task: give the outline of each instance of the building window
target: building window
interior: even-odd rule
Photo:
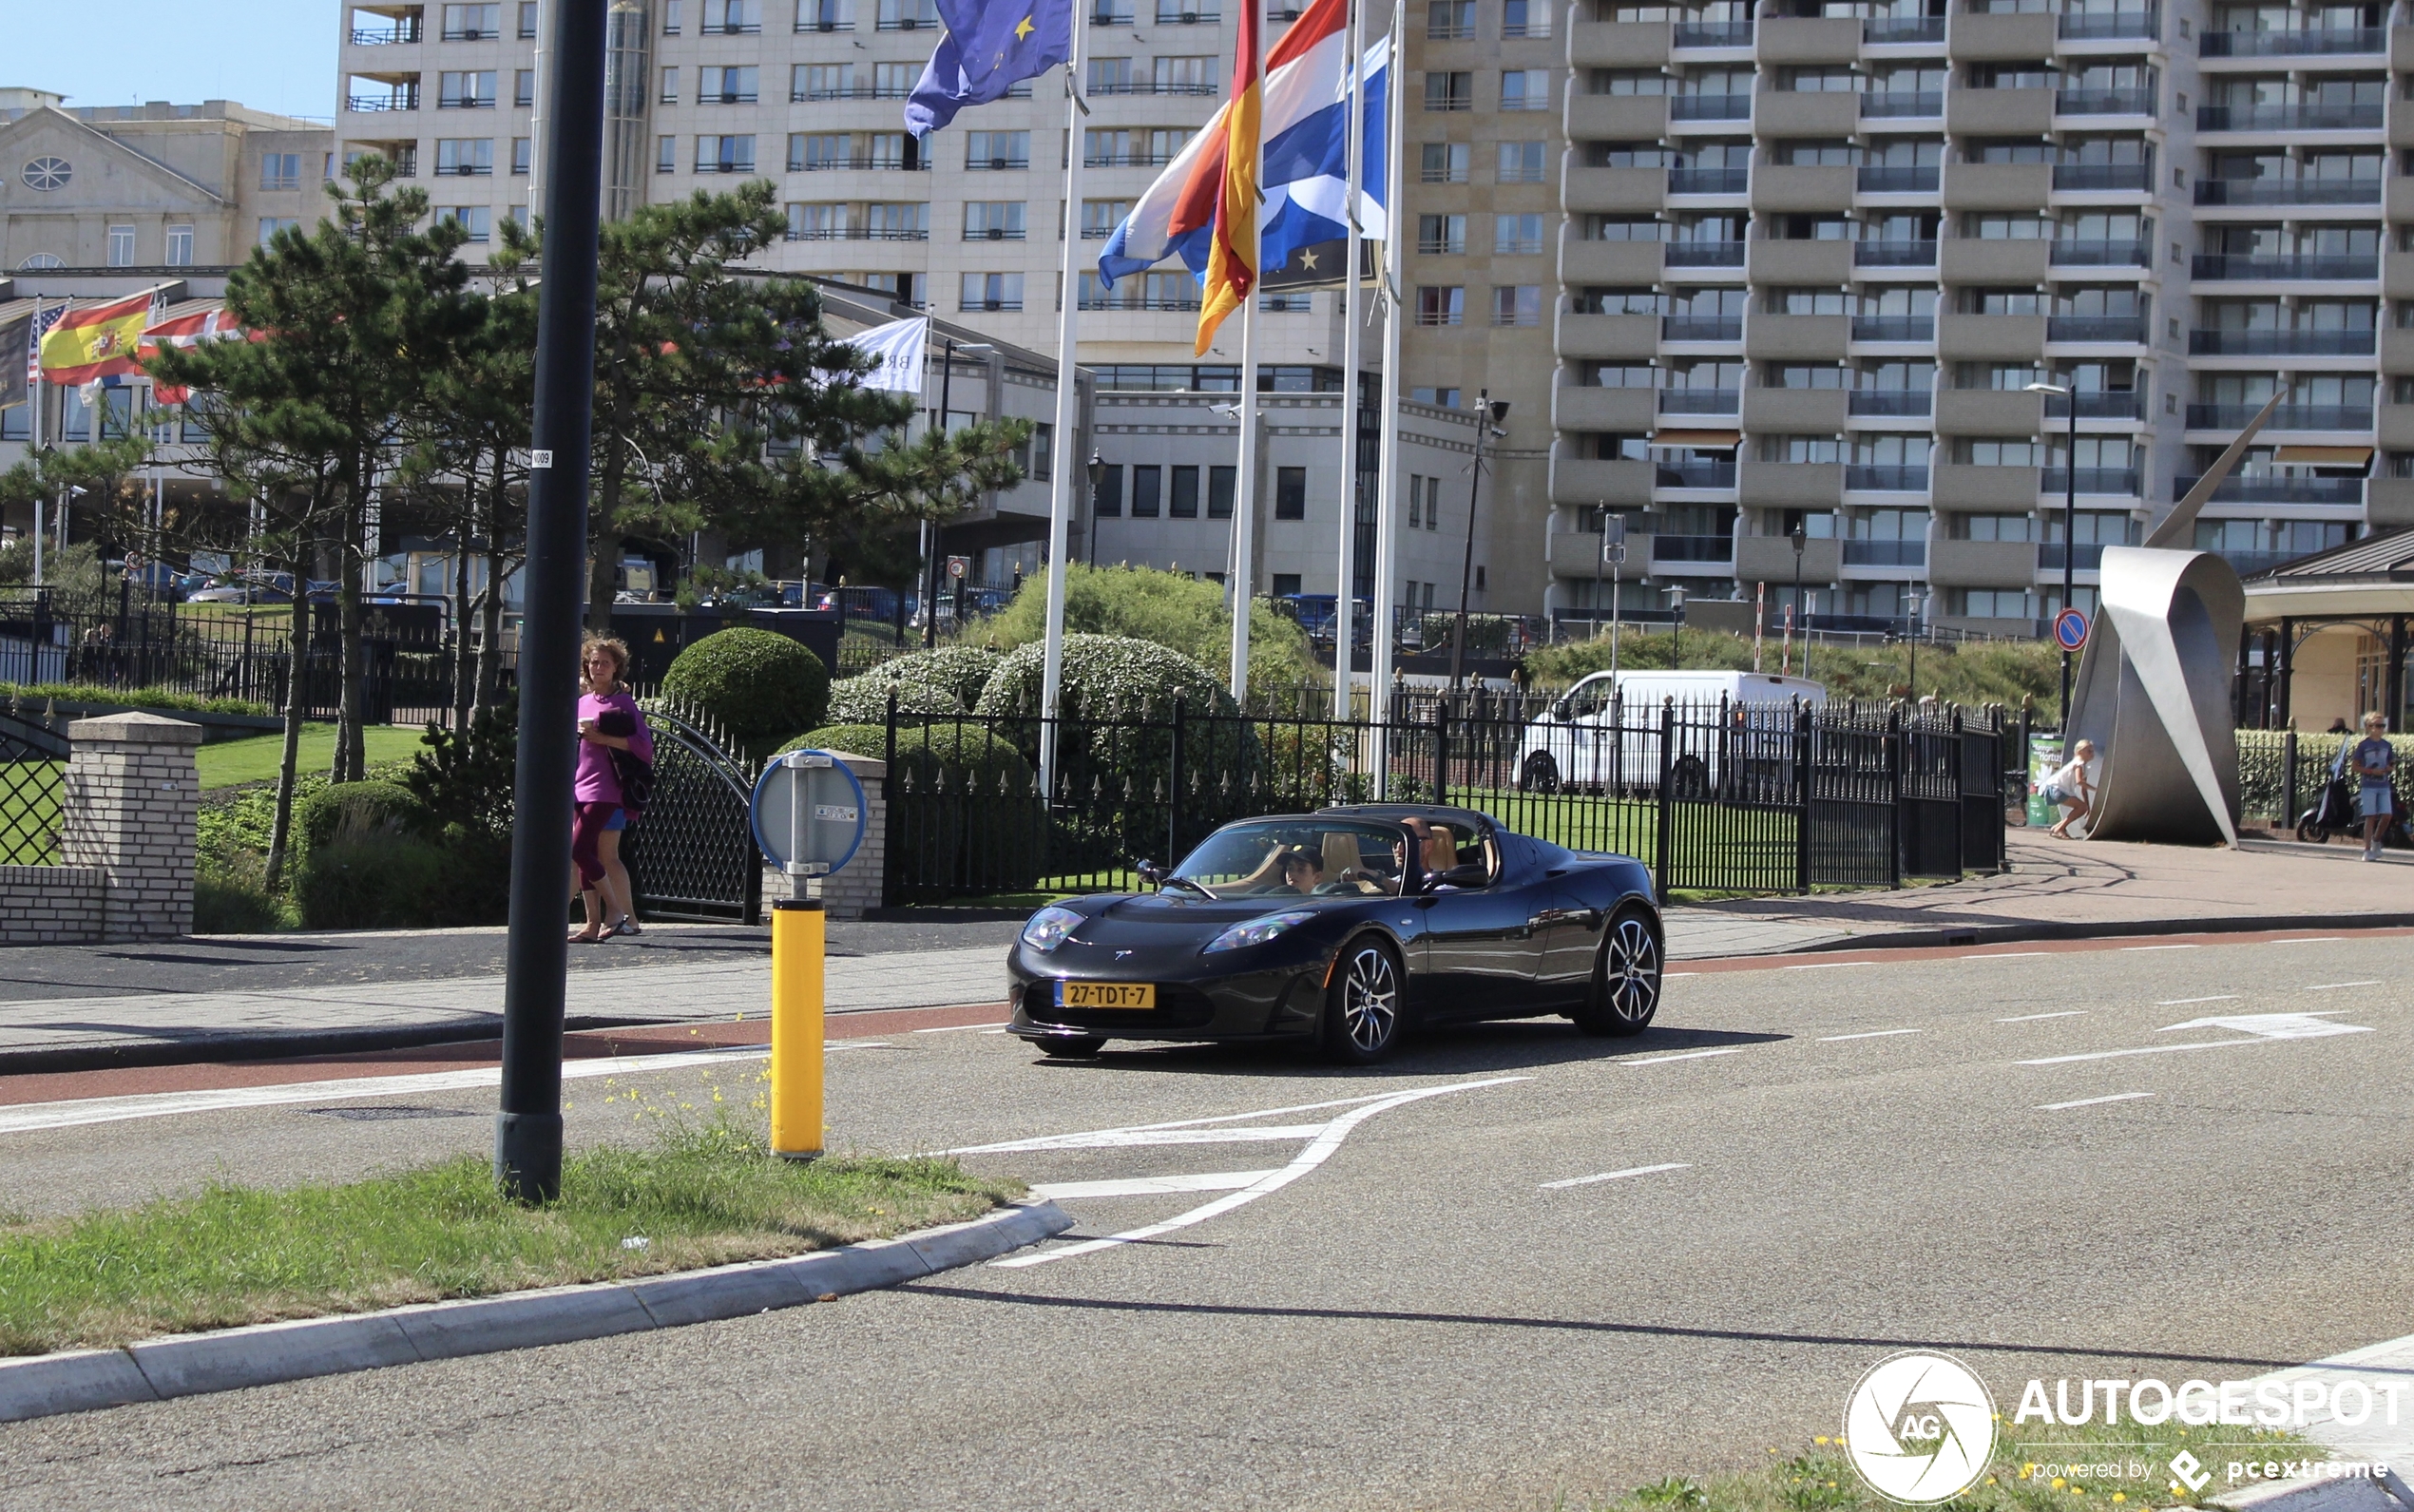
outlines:
[[[1548,71],[1543,69],[1504,70],[1502,76],[1500,109],[1504,111],[1537,111],[1549,109]]]
[[[190,225],[168,225],[165,232],[165,264],[169,266],[191,266],[194,261],[194,228]]]
[[[672,135],[658,136],[658,147],[656,170],[659,174],[669,174],[676,171],[676,152],[677,137]]]
[[[1426,36],[1427,41],[1446,41],[1470,39],[1475,35],[1475,0],[1428,0]]]
[[[1123,506],[1123,466],[1110,463],[1102,469],[1093,497],[1093,514],[1101,518],[1121,518]]]
[[[934,29],[939,24],[934,0],[879,0],[877,27],[882,31]]]
[[[1471,148],[1466,144],[1428,143],[1423,144],[1421,156],[1421,181],[1428,183],[1467,182]]]
[[[873,94],[876,99],[900,100],[909,98],[924,67],[920,63],[880,63],[873,66],[874,81]]]
[[[1471,111],[1473,99],[1472,73],[1467,71],[1428,71],[1425,77],[1425,109],[1429,112],[1444,113]]]
[[[761,29],[761,0],[704,0],[702,31],[706,34],[738,35],[758,33]]]
[[[1465,289],[1460,286],[1422,286],[1418,289],[1416,321],[1419,326],[1457,326],[1463,324]]]
[[[531,40],[537,38],[540,8],[537,0],[519,0],[517,7],[517,37],[521,40]]]
[[[492,141],[489,139],[438,139],[435,175],[443,177],[491,176],[493,169]]]
[[[442,40],[488,40],[501,35],[501,4],[449,4],[442,9]]]
[[[532,139],[526,137],[514,138],[512,144],[510,172],[515,176],[527,176],[530,174],[532,165]]]
[[[964,240],[1023,240],[1025,237],[1025,203],[1022,201],[968,201],[965,205]]]
[[[664,35],[675,36],[680,34],[682,23],[683,0],[664,0],[662,31]]]
[[[1161,467],[1153,465],[1135,465],[1132,469],[1131,515],[1135,518],[1158,518],[1160,512]]]
[[[813,102],[853,97],[853,65],[843,64],[796,65],[792,67],[792,102]]]
[[[107,262],[109,266],[125,267],[134,265],[136,234],[133,225],[110,225],[107,229]]]
[[[263,191],[291,191],[300,188],[301,171],[301,155],[293,153],[270,153],[262,155],[259,186]]]
[[[445,71],[440,74],[439,109],[494,108],[496,104],[496,72],[492,70],[477,71]]]
[[[491,225],[491,212],[488,206],[439,206],[434,213],[438,221],[450,220],[460,224],[468,242],[484,243],[489,241]]]
[[[755,136],[748,135],[699,135],[694,168],[698,173],[750,174],[755,170]]]
[[[1503,183],[1541,183],[1545,182],[1544,142],[1505,142],[1498,144],[1496,180]]]
[[[1410,401],[1439,408],[1453,409],[1460,408],[1461,390],[1457,388],[1415,387],[1410,390]]]
[[[1029,131],[974,131],[967,133],[967,152],[965,165],[968,171],[1004,171],[1027,169],[1029,157]]]
[[[259,245],[267,247],[278,231],[297,227],[300,222],[295,218],[259,218],[257,225]]]
[[[1541,287],[1533,285],[1495,286],[1493,290],[1492,324],[1497,327],[1531,327],[1540,325],[1541,300]]]
[[[1228,520],[1233,517],[1236,493],[1236,468],[1230,465],[1214,465],[1209,469],[1208,518]]]
[[[1176,465],[1171,468],[1171,487],[1167,501],[1167,513],[1170,518],[1195,519],[1198,517],[1199,502],[1200,468],[1196,465]]]
[[[1284,467],[1276,469],[1274,509],[1274,518],[1278,520],[1304,520],[1307,496],[1307,472],[1304,467]]]
[[[927,202],[879,202],[867,205],[869,239],[875,240],[927,240],[929,237],[929,206]],[[1020,308],[1019,280],[1015,298],[1019,301],[1012,308]]]
[[[966,273],[962,275],[960,304],[961,311],[1021,311],[1024,307],[1024,275],[1020,273]]]
[[[1541,254],[1543,249],[1542,217],[1540,213],[1500,214],[1495,219],[1495,256],[1531,256]]]
[[[1502,31],[1503,38],[1548,38],[1551,34],[1551,16],[1549,0],[1504,0]]]
[[[1419,216],[1418,252],[1428,255],[1464,255],[1466,248],[1466,215],[1428,214]]]
[[[852,30],[853,27],[852,5],[846,0],[798,0],[795,29],[798,31],[824,31]]]
[[[758,72],[755,66],[737,67],[704,67],[699,69],[699,104],[757,104]]]
[[[1272,596],[1277,598],[1296,598],[1302,593],[1302,575],[1293,573],[1276,573],[1271,575]]]

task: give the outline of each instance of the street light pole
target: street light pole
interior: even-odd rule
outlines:
[[[1809,618],[1803,596],[1803,570],[1807,533],[1806,523],[1798,518],[1789,531],[1794,561],[1794,577],[1795,598],[1791,608],[1803,630],[1803,679],[1808,681],[1810,678],[1810,645]]]
[[[1453,641],[1450,685],[1453,695],[1461,689],[1467,622],[1476,514],[1486,435],[1491,434],[1509,408],[1508,401],[1489,401],[1486,388],[1479,391],[1479,401],[1476,411],[1477,427],[1470,484],[1469,515],[1463,557],[1462,583]]]
[[[2064,559],[2061,603],[2064,609],[2075,607],[2076,443],[2079,437],[2075,377],[2069,386],[2037,383],[2026,386],[2029,391],[2046,394],[2065,395],[2069,408],[2065,475]],[[2073,668],[2071,652],[2063,650],[2060,659],[2060,718],[2067,731],[2072,695]]]
[[[563,1139],[560,1094],[566,958],[564,885],[569,854],[580,651],[586,584],[586,538],[604,117],[605,0],[559,0],[547,9],[552,39],[545,209],[518,686],[520,697],[508,936],[494,1169],[506,1193],[522,1201],[549,1201],[560,1195]]]

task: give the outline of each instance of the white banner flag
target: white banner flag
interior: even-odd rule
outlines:
[[[877,358],[878,367],[859,379],[865,388],[920,394],[925,387],[925,354],[929,331],[928,316],[912,316],[870,329],[843,343]]]

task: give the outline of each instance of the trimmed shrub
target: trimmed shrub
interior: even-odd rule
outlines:
[[[769,631],[739,627],[721,630],[690,644],[678,655],[663,678],[662,692],[696,707],[718,722],[752,756],[758,756],[799,730],[811,729],[824,722],[830,689],[830,675],[818,657],[799,643]]]
[[[1189,714],[1235,714],[1238,710],[1219,679],[1193,658],[1151,641],[1118,636],[1068,634],[1063,642],[1062,711],[1066,718],[1094,719],[1169,718],[1175,699],[1182,699]],[[1040,713],[1044,646],[1035,641],[1018,647],[1002,660],[974,708],[983,716],[1032,718]]]
[[[1036,882],[1048,851],[1045,807],[1037,799],[1034,771],[1013,745],[990,734],[986,725],[941,722],[899,729],[887,794],[891,813],[888,859],[892,886],[964,895],[1026,890]],[[879,758],[888,748],[886,725],[854,724],[827,726],[786,742],[780,750],[819,749]]]
[[[968,711],[975,705],[1003,658],[1003,653],[985,646],[959,644],[941,646],[894,658],[866,675],[902,678],[945,689],[962,709]]]
[[[312,794],[297,806],[295,822],[305,849],[314,851],[339,839],[377,835],[421,834],[430,825],[430,811],[412,791],[396,782],[374,780],[328,785]]]
[[[891,691],[895,690],[899,722],[917,721],[923,718],[959,716],[965,709],[947,689],[907,678],[890,676],[887,667],[839,681],[832,686],[826,718],[835,724],[886,724]]]
[[[1075,562],[1066,575],[1065,624],[1068,632],[1140,639],[1180,652],[1210,667],[1223,667],[1228,661],[1232,624],[1221,585],[1177,572],[1129,565],[1092,567]],[[1261,598],[1251,604],[1251,685],[1263,689],[1295,684],[1319,673],[1306,634],[1293,620]],[[968,638],[1004,649],[1040,641],[1044,635],[1048,577],[1045,571],[1025,580],[1009,606],[967,629]]]
[[[239,857],[233,865],[220,866],[205,863],[196,866],[193,933],[199,934],[266,933],[287,927],[285,906],[265,887],[264,857],[255,854]]]
[[[478,921],[460,917],[452,854],[442,846],[407,834],[377,832],[357,834],[340,832],[326,843],[312,845],[297,873],[295,891],[302,927],[313,929],[437,927]]]

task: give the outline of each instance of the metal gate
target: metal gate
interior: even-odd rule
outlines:
[[[2002,730],[1972,728],[1964,723],[1960,732],[1961,749],[1962,840],[1960,861],[1964,871],[1999,871],[2003,870],[2006,817],[2003,779],[2007,736]]]
[[[1821,709],[1810,734],[1802,886],[1898,886],[1898,738],[1891,711],[1848,705]]]
[[[1963,746],[1961,733],[1948,714],[1920,714],[1904,720],[1900,744],[1902,756],[1901,796],[1902,871],[1910,876],[1959,876],[1963,869]]]
[[[67,741],[38,720],[21,718],[13,712],[0,715],[0,865],[46,865],[55,861],[65,768],[68,754]]]
[[[731,755],[701,717],[651,700],[645,714],[655,737],[655,792],[642,817],[629,828],[623,849],[641,918],[760,923],[762,858],[754,842],[749,809],[757,765]]]

